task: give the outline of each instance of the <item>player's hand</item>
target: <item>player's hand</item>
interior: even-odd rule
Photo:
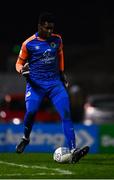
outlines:
[[[68,81],[64,81],[64,84],[67,89],[69,86],[69,82]]]
[[[64,72],[60,72],[60,76],[62,81],[63,82],[65,87],[68,88],[69,87],[69,83],[66,75]]]
[[[21,70],[21,74],[25,77],[28,77],[29,75],[29,63],[26,63]]]

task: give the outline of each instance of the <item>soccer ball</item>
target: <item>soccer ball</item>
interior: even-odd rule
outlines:
[[[53,155],[53,157],[54,161],[55,161],[59,163],[70,163],[72,158],[72,155],[70,151],[67,147],[60,147],[56,149]]]

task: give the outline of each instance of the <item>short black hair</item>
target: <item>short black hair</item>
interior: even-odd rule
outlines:
[[[53,13],[49,12],[42,12],[39,16],[38,23],[42,25],[46,22],[53,23],[55,23],[55,17]]]

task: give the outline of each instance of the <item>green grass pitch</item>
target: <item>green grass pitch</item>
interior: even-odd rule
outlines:
[[[79,163],[73,164],[60,164],[53,161],[52,154],[50,153],[25,153],[21,154],[9,153],[0,153],[0,179],[113,179],[114,177],[114,154],[89,154],[82,159],[81,159]]]

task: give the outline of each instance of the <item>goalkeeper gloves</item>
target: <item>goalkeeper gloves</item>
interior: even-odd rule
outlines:
[[[69,82],[68,82],[66,74],[64,72],[60,71],[60,78],[66,88],[70,87],[69,86]]]
[[[29,75],[29,63],[26,63],[23,67],[21,71],[21,73],[24,77],[28,77]]]

